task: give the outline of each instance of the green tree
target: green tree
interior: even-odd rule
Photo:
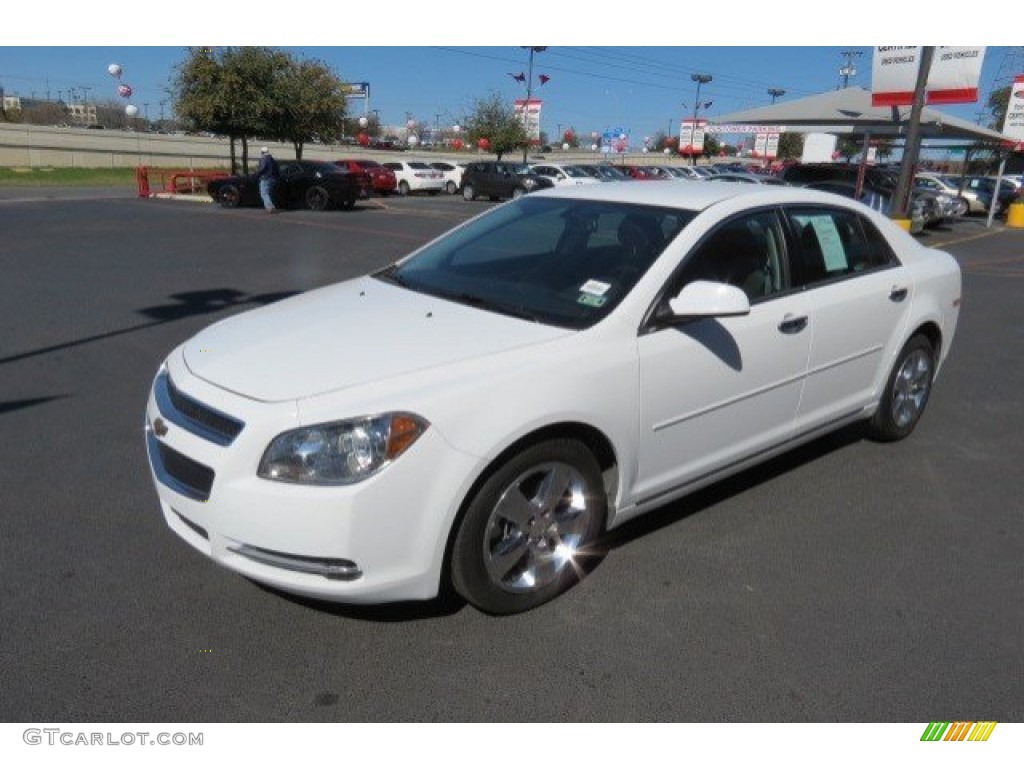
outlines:
[[[486,139],[490,144],[490,151],[496,154],[498,161],[505,154],[526,146],[528,139],[522,122],[515,114],[514,108],[505,102],[499,94],[492,91],[489,96],[475,101],[468,114],[468,123],[467,128],[470,141],[475,145],[481,139]]]
[[[291,142],[295,150],[296,158],[301,159],[305,144],[315,139],[330,143],[337,141],[341,136],[346,107],[344,84],[325,64],[316,60],[292,61],[279,72],[275,82],[275,105],[267,110],[270,121],[268,134],[278,140]]]
[[[787,132],[780,135],[777,158],[781,160],[799,160],[803,152],[804,134]]]
[[[836,147],[836,151],[843,157],[846,163],[850,163],[854,157],[861,151],[861,143],[851,138],[845,136],[838,139]]]
[[[705,133],[704,138],[704,143],[702,155],[707,158],[714,157],[718,155],[722,148],[721,142],[716,134]]]
[[[1008,85],[991,91],[987,103],[988,108],[991,114],[993,119],[989,127],[994,130],[1001,131],[1003,124],[1004,124],[1012,86]]]

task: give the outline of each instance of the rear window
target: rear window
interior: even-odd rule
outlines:
[[[432,170],[429,165],[423,162],[417,162],[409,162],[408,165],[411,168],[419,170]]]

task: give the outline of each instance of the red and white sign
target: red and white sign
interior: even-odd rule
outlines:
[[[705,129],[707,125],[707,120],[698,119],[697,121],[684,119],[681,123],[679,146],[679,150],[680,154],[694,154],[703,152]]]
[[[975,103],[978,99],[978,85],[986,47],[975,47],[939,46],[935,52],[926,85],[926,102],[930,104]],[[922,47],[914,46],[875,46],[872,68],[872,106],[899,106],[912,104]]]
[[[779,133],[758,133],[755,138],[753,154],[755,157],[759,157],[767,159],[774,159],[778,155]]]
[[[1003,133],[1016,139],[1015,151],[1024,151],[1024,74],[1016,76],[1011,87],[1007,110],[1002,130]]]
[[[527,135],[531,142],[539,143],[540,139],[540,117],[542,104],[542,100],[536,99],[518,99],[514,101],[514,112],[516,116],[524,125]]]

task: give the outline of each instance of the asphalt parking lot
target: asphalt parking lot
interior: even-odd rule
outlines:
[[[450,602],[355,608],[297,600],[260,587],[204,559],[165,528],[146,464],[141,418],[152,377],[166,353],[200,328],[239,311],[380,267],[491,204],[445,197],[375,199],[351,212],[265,214],[254,209],[224,210],[210,204],[135,199],[129,192],[0,190],[0,509],[0,656],[3,672],[0,717],[7,722],[481,721],[847,721],[1024,720],[1024,566],[1024,484],[1020,470],[1024,447],[1024,233],[969,220],[925,235],[925,241],[954,253],[964,269],[964,302],[957,337],[921,425],[906,442],[880,446],[847,429],[667,507],[613,534],[607,556],[578,588],[532,613],[498,619]]]

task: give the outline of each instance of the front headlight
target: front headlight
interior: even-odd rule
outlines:
[[[356,483],[374,474],[394,460],[413,444],[429,428],[429,422],[416,415],[405,413],[389,413],[309,426],[283,433],[275,438],[265,451],[258,468],[258,475],[264,479],[312,485],[342,485]]]
[[[522,181],[524,187],[529,188],[535,187],[537,183],[534,179],[528,178],[524,178]]]

